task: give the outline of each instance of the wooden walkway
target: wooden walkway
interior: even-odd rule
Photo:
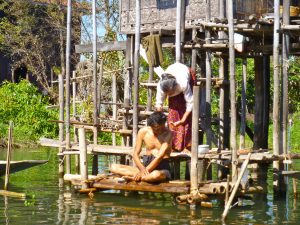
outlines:
[[[119,146],[97,145],[91,144],[87,144],[87,154],[102,155],[108,154],[111,155],[132,155],[133,151],[133,147]],[[281,155],[275,155],[271,153],[266,150],[260,150],[256,151],[254,150],[251,155],[250,162],[268,162],[270,163],[274,161],[281,161],[286,159],[290,157],[290,159],[300,159],[300,154],[289,154],[289,156]],[[223,150],[219,153],[215,150],[211,150],[206,154],[198,154],[198,159],[219,160],[231,160],[231,152],[227,150]],[[57,140],[42,138],[39,143],[43,146],[54,147],[58,148],[60,147],[65,148],[65,143]],[[59,154],[66,155],[74,155],[79,154],[79,143],[71,143],[71,148]],[[190,156],[186,154],[172,152],[171,155],[172,158],[190,158]],[[238,154],[238,159],[239,163],[243,162],[246,158],[247,154]],[[141,154],[145,154],[145,150],[143,150]]]

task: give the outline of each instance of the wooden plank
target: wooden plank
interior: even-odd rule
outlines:
[[[119,184],[117,180],[109,179],[102,179],[104,180],[97,181],[92,184],[93,188],[106,189],[120,190],[133,191],[154,192],[167,193],[187,193],[189,192],[189,188],[188,186],[184,184],[170,183],[166,183],[152,184],[144,182],[138,182],[120,183]]]
[[[109,42],[103,43],[97,42],[97,50],[98,52],[115,51],[122,51],[126,49],[126,41],[111,41],[113,42]],[[91,44],[88,44],[84,45],[75,45],[75,52],[78,53],[92,53],[93,51],[93,45]]]

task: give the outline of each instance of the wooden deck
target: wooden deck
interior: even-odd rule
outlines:
[[[90,154],[103,155],[107,154],[112,155],[132,155],[133,151],[133,147],[119,146],[97,145],[91,144],[87,144],[87,153]],[[284,160],[289,157],[282,155],[275,155],[271,153],[267,150],[262,150],[256,151],[254,150],[251,155],[250,162],[260,162],[262,161],[271,163],[271,162],[279,160],[280,161]],[[219,160],[231,160],[231,152],[224,150],[219,153],[215,150],[211,150],[206,154],[198,154],[198,159],[205,159],[214,161]],[[65,147],[65,143],[57,140],[42,138],[44,139],[40,139],[40,144],[43,146],[54,147],[58,148],[61,147]],[[79,154],[79,143],[71,143],[71,148],[59,154],[68,155],[72,155]],[[172,152],[171,155],[172,158],[185,159],[191,157],[188,155],[175,152]],[[247,154],[239,154],[238,159],[241,164],[246,158]],[[292,159],[300,159],[300,154],[291,154],[288,156]],[[145,150],[143,150],[141,154],[145,154]]]

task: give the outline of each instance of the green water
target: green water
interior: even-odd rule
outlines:
[[[191,210],[187,205],[177,205],[173,203],[171,195],[165,194],[130,194],[126,196],[122,193],[114,191],[99,192],[91,199],[86,195],[82,195],[75,192],[72,187],[67,184],[61,185],[57,175],[58,168],[57,149],[42,148],[31,150],[15,150],[13,154],[13,160],[30,159],[50,159],[47,164],[16,173],[11,175],[9,191],[22,192],[26,193],[30,196],[26,199],[22,199],[0,196],[0,224],[9,224],[13,225],[26,224],[130,224],[148,225],[146,224],[252,224],[300,224],[300,197],[294,198],[292,194],[278,199],[274,198],[272,191],[272,185],[271,174],[269,171],[268,186],[268,194],[261,194],[253,196],[253,200],[244,200],[240,206],[235,207],[230,210],[227,220],[222,223],[221,216],[224,208],[221,202],[215,201],[213,209],[201,209]],[[100,158],[100,169],[105,170],[103,162],[104,158]],[[0,151],[0,159],[5,159],[5,151]],[[295,167],[300,170],[300,163],[296,163]],[[3,177],[0,184],[3,188]],[[298,191],[300,191],[299,184]]]

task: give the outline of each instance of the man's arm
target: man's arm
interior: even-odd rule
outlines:
[[[146,169],[143,164],[142,164],[140,159],[140,155],[142,148],[143,139],[147,131],[146,128],[141,128],[138,133],[135,146],[133,155],[133,159],[136,165],[140,171],[140,172],[144,173]]]
[[[172,133],[170,132],[169,132],[166,138],[166,141],[162,143],[161,147],[158,154],[155,158],[146,168],[149,173],[150,173],[154,170],[155,170],[158,165],[159,165],[162,160],[166,155],[170,154],[171,150]]]

